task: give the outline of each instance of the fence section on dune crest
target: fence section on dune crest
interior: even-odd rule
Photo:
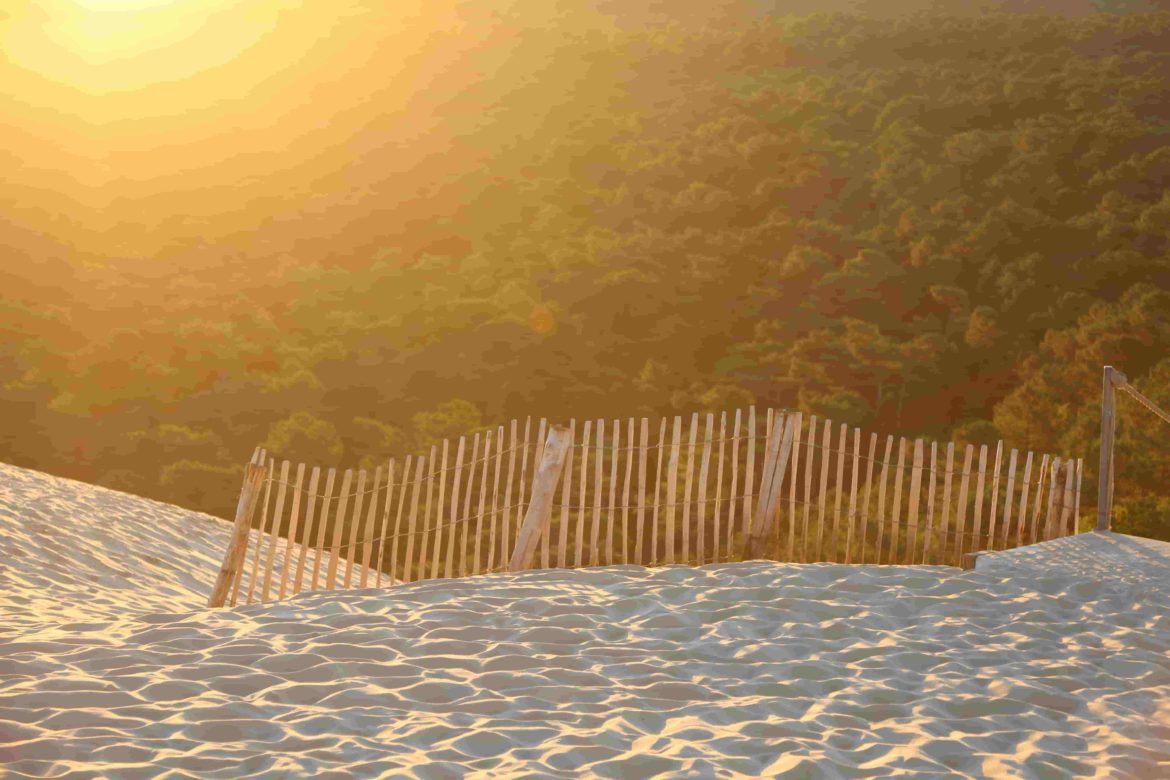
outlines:
[[[1081,461],[985,446],[945,444],[870,434],[812,416],[753,408],[662,419],[574,420],[558,430],[556,464],[545,457],[545,443],[556,441],[547,420],[517,422],[439,443],[423,453],[389,461],[373,470],[337,470],[280,462],[258,449],[247,469],[233,536],[210,604],[263,603],[305,591],[382,586],[426,579],[465,576],[530,566],[567,568],[619,564],[697,564],[742,560],[744,555],[796,562],[959,564],[966,552],[1013,547],[1074,532],[1079,510]]]

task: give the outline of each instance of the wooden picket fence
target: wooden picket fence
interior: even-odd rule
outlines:
[[[713,563],[758,558],[795,562],[959,565],[966,553],[1013,547],[1076,532],[1083,461],[995,448],[869,434],[813,416],[750,407],[746,410],[672,418],[574,421],[554,431],[546,420],[517,422],[439,443],[423,454],[389,460],[372,471],[324,469],[280,461],[258,448],[246,470],[233,536],[209,603],[213,606],[272,601],[306,591],[384,585],[526,568]]]

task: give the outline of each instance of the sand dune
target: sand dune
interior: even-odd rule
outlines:
[[[305,594],[287,602],[213,611],[202,609],[227,537],[227,524],[169,506],[9,467],[0,467],[0,631],[0,770],[10,777],[505,777],[803,777],[956,776],[1148,778],[1170,776],[1170,594],[1156,569],[1170,554],[1156,545],[1145,547],[1151,560],[1129,562],[1137,577],[1114,577],[1093,567],[1094,551],[1058,549],[1060,565],[1038,566],[991,555],[973,573],[944,568],[742,563],[652,570],[630,566],[432,581],[389,589]],[[1077,542],[1119,547],[1110,537]]]

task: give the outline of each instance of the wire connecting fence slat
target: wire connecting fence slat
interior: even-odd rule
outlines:
[[[965,553],[1016,546],[1075,532],[1080,510],[1082,461],[1044,454],[1036,466],[1033,452],[1024,453],[1021,473],[1019,452],[997,443],[988,480],[988,446],[965,445],[960,468],[953,441],[940,453],[939,443],[888,435],[879,458],[879,437],[848,426],[782,410],[767,410],[761,420],[753,407],[726,412],[659,419],[655,440],[650,419],[568,421],[564,461],[555,485],[545,486],[548,506],[532,540],[532,565],[557,568],[620,564],[700,564],[742,560],[750,527],[766,534],[762,555],[779,561],[959,565]],[[429,445],[428,451],[368,468],[339,470],[282,461],[259,449],[253,455],[236,523],[244,523],[221,571],[220,604],[259,603],[321,589],[370,587],[507,570],[521,536],[553,427],[548,420],[524,419]]]

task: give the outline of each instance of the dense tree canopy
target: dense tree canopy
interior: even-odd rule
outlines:
[[[1086,457],[1086,505],[1093,506],[1101,366],[1117,364],[1145,394],[1170,404],[1170,16],[1147,3],[1086,3],[1056,15],[1042,5],[985,3],[956,13],[932,4],[848,4],[830,13],[744,0],[709,4],[702,13],[673,18],[654,3],[565,3],[565,13],[550,16],[541,2],[450,5],[465,21],[466,56],[416,100],[454,139],[450,155],[420,160],[399,176],[387,151],[353,156],[351,191],[331,190],[321,206],[221,231],[208,243],[178,214],[161,231],[169,241],[148,259],[124,257],[112,245],[63,224],[55,237],[24,229],[16,216],[0,223],[6,253],[0,306],[1,458],[228,516],[243,463],[257,443],[328,466],[414,451],[442,437],[523,415],[594,417],[727,408],[743,401],[794,407],[879,431],[981,440],[1002,436],[1012,445]],[[1117,499],[1120,528],[1170,539],[1170,448],[1149,412],[1122,398]]]

